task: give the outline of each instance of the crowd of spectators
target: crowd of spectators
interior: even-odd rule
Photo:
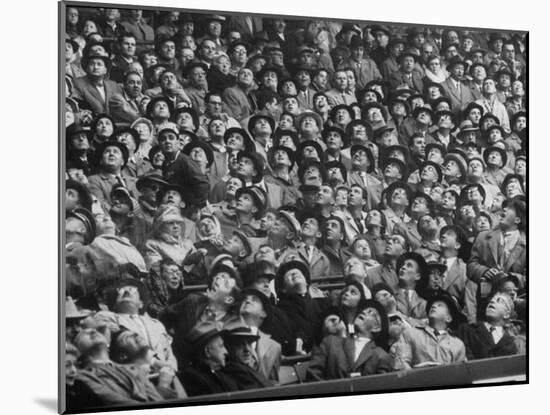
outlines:
[[[523,33],[269,17],[70,7],[66,8],[65,58],[65,195],[66,397],[69,410],[155,402],[206,394],[270,387],[288,383],[286,362],[300,360],[305,368],[302,381],[314,382],[456,363],[476,359],[525,353],[527,295],[526,250],[527,190],[526,39]]]

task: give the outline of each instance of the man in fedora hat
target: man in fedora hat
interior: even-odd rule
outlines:
[[[223,373],[234,379],[239,390],[256,389],[273,386],[273,381],[271,381],[259,371],[258,361],[259,357],[256,352],[255,347],[259,340],[259,335],[255,329],[246,325],[238,316],[234,319],[227,322],[224,326],[225,331],[223,335],[225,345],[227,349],[228,353],[226,365],[222,368]]]
[[[192,106],[197,112],[200,115],[204,114],[205,110],[205,96],[209,89],[206,74],[208,70],[207,66],[203,63],[199,62],[191,62],[185,69],[185,76],[188,81],[187,85],[184,89],[185,93],[189,98]]]
[[[137,72],[131,71],[124,74],[121,80],[123,87],[121,93],[115,93],[108,102],[109,110],[115,122],[120,123],[132,123],[137,119],[145,114],[146,105],[150,99],[142,92],[143,81],[142,77]]]
[[[165,161],[163,165],[163,174],[166,181],[172,184],[182,187],[187,196],[189,208],[203,207],[206,202],[209,190],[209,183],[206,174],[202,173],[198,164],[187,155],[183,153],[176,132],[170,129],[162,129],[158,135],[158,140],[165,156]]]
[[[127,147],[123,144],[115,141],[106,141],[95,150],[99,160],[99,172],[88,177],[89,189],[92,194],[97,198],[105,210],[109,211],[112,203],[111,196],[114,185],[122,185],[127,189],[133,197],[137,197],[138,193],[135,184],[137,180],[135,178],[122,176],[122,169],[126,164],[128,160],[129,154]]]
[[[506,150],[504,148],[504,143],[500,142],[485,149],[483,153],[483,158],[487,167],[485,174],[485,181],[490,184],[500,187],[502,184],[507,173],[506,165],[508,158]]]
[[[142,218],[148,223],[152,225],[156,211],[161,202],[160,195],[164,193],[164,189],[168,184],[159,173],[152,171],[145,174],[138,179],[135,186],[140,194],[138,200],[140,208],[136,216]]]
[[[268,154],[269,162],[271,169],[271,174],[266,174],[265,179],[266,183],[270,183],[275,184],[283,189],[284,198],[282,201],[282,205],[293,205],[299,197],[298,188],[298,178],[296,177],[295,160],[295,153],[290,148],[280,145],[271,148]]]
[[[426,138],[427,143],[436,141],[430,136],[430,127],[432,126],[434,118],[434,113],[428,106],[419,106],[414,109],[412,116],[404,120],[401,124],[398,129],[399,144],[406,147],[409,146],[411,137],[415,134],[419,134]]]
[[[449,295],[440,295],[432,298],[426,305],[426,311],[428,318],[428,325],[423,327],[413,327],[405,330],[397,348],[396,359],[396,368],[407,369],[418,367],[435,366],[466,361],[466,351],[464,343],[457,337],[449,333],[449,330],[454,330],[458,327],[460,316],[454,300]]]
[[[246,67],[242,67],[237,74],[237,81],[236,85],[225,89],[222,96],[223,102],[227,105],[226,109],[229,115],[233,117],[240,122],[251,116],[256,109],[257,105],[251,93],[255,88],[254,76],[252,70]]]
[[[267,204],[267,196],[264,190],[256,186],[249,186],[237,190],[235,195],[236,203],[234,211],[216,211],[215,215],[220,222],[221,230],[224,235],[229,235],[235,230],[240,229],[247,235],[252,237],[256,236],[259,229],[259,220],[262,216]]]
[[[223,373],[222,369],[226,366],[227,352],[223,338],[223,323],[212,321],[199,322],[190,331],[188,341],[190,343],[192,354],[191,359],[192,363],[179,372],[178,376],[189,396],[193,396],[234,391],[238,390],[238,386],[233,378]]]
[[[398,223],[406,223],[410,221],[410,218],[406,212],[409,204],[410,192],[410,187],[402,181],[397,180],[389,185],[385,190],[385,206],[388,206],[382,212],[386,218],[387,225],[386,226],[386,234],[392,234],[394,226]]]
[[[350,255],[345,249],[346,241],[346,229],[344,220],[340,216],[332,215],[324,220],[322,234],[322,250],[329,260],[330,266],[327,271],[327,275],[343,275],[343,271],[344,265]]]
[[[96,224],[91,212],[85,208],[77,207],[76,208],[66,213],[65,226],[66,248],[68,250],[77,246],[90,244],[96,236]]]
[[[295,352],[300,353],[308,352],[313,348],[314,332],[322,311],[328,304],[326,298],[312,298],[309,293],[310,277],[309,267],[303,261],[293,260],[283,264],[279,267],[275,281],[275,288],[280,300],[278,307],[287,313],[291,326],[291,329],[295,343]]]
[[[443,172],[445,183],[449,185],[456,184],[461,185],[465,182],[467,174],[467,159],[465,154],[457,150],[449,153],[445,157],[443,167]]]
[[[381,72],[384,80],[389,81],[393,73],[397,73],[400,69],[399,64],[399,58],[404,49],[406,44],[405,40],[399,37],[392,37],[389,41],[387,48],[388,56],[383,62],[381,66]]]
[[[366,300],[358,305],[358,312],[353,322],[355,330],[354,337],[345,337],[330,335],[324,338],[320,346],[315,349],[307,373],[308,380],[323,380],[345,378],[391,372],[393,368],[393,360],[386,351],[388,347],[388,317],[382,305],[374,300]]]
[[[426,301],[419,296],[418,292],[422,292],[427,283],[428,274],[426,261],[423,256],[415,252],[407,252],[397,259],[396,265],[396,269],[399,282],[399,287],[396,291],[397,309],[407,316],[417,319],[422,319],[426,317]]]
[[[499,224],[495,229],[483,232],[478,235],[472,248],[471,256],[468,262],[468,277],[477,283],[484,281],[494,284],[503,273],[513,273],[517,275],[523,287],[525,283],[526,269],[526,242],[525,235],[527,207],[524,201],[517,197],[503,203],[503,212]]]
[[[421,74],[417,71],[415,71],[415,66],[418,60],[418,56],[410,51],[404,51],[399,56],[399,70],[390,74],[389,81],[393,88],[397,88],[399,85],[406,84],[411,89],[421,93],[424,91],[424,86]]]
[[[350,172],[349,172],[347,184],[350,186],[357,185],[362,189],[363,189],[367,196],[366,204],[363,209],[370,210],[379,204],[381,200],[382,188],[383,187],[382,182],[373,175],[373,173],[375,166],[375,161],[371,150],[363,145],[356,144],[351,147],[351,159],[352,167]]]
[[[466,107],[469,103],[475,100],[475,98],[470,89],[463,81],[466,68],[466,63],[459,57],[457,56],[450,60],[447,66],[447,70],[449,73],[449,77],[441,84],[446,94],[451,100],[452,107],[451,110],[457,118]]]
[[[430,196],[424,193],[415,193],[411,196],[409,204],[410,221],[403,223],[396,223],[393,229],[393,233],[402,235],[406,238],[409,245],[413,251],[417,249],[421,246],[421,236],[418,229],[419,219],[425,215],[433,212],[434,204]]]
[[[294,78],[296,79],[298,90],[297,98],[299,106],[302,110],[314,110],[314,97],[317,91],[311,87],[312,79],[312,72],[309,68],[305,67],[298,67],[294,74]]]
[[[345,61],[338,69],[343,68],[349,68],[353,69],[356,75],[357,85],[357,89],[360,90],[364,88],[367,83],[373,80],[381,80],[382,76],[376,65],[376,63],[365,55],[365,48],[363,40],[358,36],[353,36],[350,43],[350,51],[351,53],[349,59]]]
[[[383,256],[381,260],[381,264],[369,269],[367,272],[366,284],[368,288],[372,290],[375,284],[384,283],[391,287],[394,291],[398,289],[399,285],[399,279],[397,275],[397,259],[407,252],[409,248],[405,238],[401,235],[387,233],[386,244],[383,252]]]
[[[465,344],[467,356],[470,360],[512,355],[518,352],[514,337],[508,333],[505,327],[513,317],[514,313],[514,302],[506,293],[497,292],[490,300],[485,310],[483,321],[461,326],[457,334]]]
[[[94,114],[109,113],[109,101],[113,95],[122,92],[120,86],[113,81],[108,79],[108,74],[111,64],[109,57],[99,53],[96,53],[83,57],[82,62],[83,67],[86,72],[85,76],[75,79],[74,83],[73,98],[85,101],[90,107]]]

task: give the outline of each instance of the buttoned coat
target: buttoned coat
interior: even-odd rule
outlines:
[[[461,111],[463,111],[469,103],[475,101],[475,97],[472,92],[468,85],[461,83],[460,88],[458,92],[453,81],[449,76],[441,85],[444,90],[446,96],[450,98],[452,106],[452,112],[456,115],[460,115]]]
[[[95,196],[101,204],[105,211],[109,211],[111,206],[111,194],[113,187],[119,183],[117,179],[114,175],[106,173],[97,173],[99,174],[92,175],[88,177],[88,188],[94,197]],[[136,186],[137,179],[132,177],[124,177],[125,186],[133,197],[137,199],[139,196]]]
[[[122,90],[121,86],[110,80],[104,79],[105,99],[103,99],[98,90],[87,76],[86,76],[75,79],[74,83],[73,98],[77,99],[81,99],[87,102],[91,109],[96,115],[102,113],[110,113],[109,104],[111,97],[115,94],[120,94]]]
[[[517,348],[513,336],[505,332],[499,342],[495,344],[493,337],[483,322],[466,325],[462,325],[456,334],[461,338],[465,345],[468,359],[478,359],[503,356],[517,354]]]
[[[351,373],[358,373],[362,376],[391,372],[393,365],[393,360],[383,349],[379,347],[371,340],[364,347],[355,361],[355,341],[351,338],[345,338],[331,335],[324,338],[321,345],[315,348],[313,354],[312,359],[307,371],[307,379],[316,381],[334,379],[349,378]]]

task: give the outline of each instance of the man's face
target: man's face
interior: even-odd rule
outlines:
[[[450,46],[445,52],[445,57],[447,61],[450,61],[453,57],[458,55],[458,52],[456,47],[454,46]]]
[[[158,118],[168,118],[170,117],[170,113],[168,105],[165,101],[160,101],[156,103],[155,102],[152,113],[153,113],[153,117]]]
[[[286,151],[282,150],[278,150],[274,153],[273,158],[276,166],[285,166],[290,167],[291,165],[289,157]]]
[[[132,202],[124,192],[118,191],[112,195],[112,200],[111,213],[115,213],[115,214],[123,216],[127,216],[131,212],[132,206]]]
[[[226,356],[228,353],[223,340],[221,336],[215,336],[205,347],[205,352],[207,357],[215,366],[223,368],[226,362]]]
[[[343,141],[341,136],[338,132],[334,131],[330,131],[327,136],[326,141],[327,147],[330,149],[341,149],[343,146]]]
[[[393,258],[397,258],[405,252],[404,245],[405,247],[405,240],[402,236],[398,235],[393,235],[387,239],[386,243],[386,247],[384,253],[389,256]]]
[[[344,188],[345,189],[340,189],[336,190],[335,201],[336,206],[345,207],[348,205],[348,190]],[[335,170],[330,168],[329,173],[329,177],[330,177],[339,182],[343,182],[343,177],[339,169],[337,167],[336,170],[338,170],[338,173],[331,173],[331,170]]]
[[[80,331],[78,335],[79,341],[79,345],[82,349],[86,349],[88,350],[95,346],[102,345],[106,347],[110,347],[109,346],[108,342],[105,336],[95,329],[93,328],[85,328]]]
[[[413,71],[415,63],[414,58],[410,57],[412,56],[407,56],[405,57],[404,57],[401,64],[403,71],[407,73],[411,73]]]
[[[246,157],[241,157],[238,161],[238,165],[237,172],[243,176],[247,178],[249,178],[254,177],[257,173],[256,169],[255,169],[253,161]]]
[[[240,314],[242,315],[255,316],[264,318],[268,317],[263,307],[263,304],[260,298],[255,295],[250,294],[245,297],[241,304],[240,310]],[[269,279],[268,284],[269,286]]]
[[[283,110],[291,114],[296,115],[299,113],[299,108],[297,99],[294,97],[286,97],[283,101]]]
[[[261,218],[260,223],[260,229],[263,231],[267,232],[271,230],[274,226],[277,219],[277,218],[274,212],[268,212]]]
[[[78,373],[77,367],[76,365],[77,359],[76,355],[72,354],[66,354],[65,363],[65,368],[66,384],[71,387],[74,383]]]
[[[484,93],[488,94],[492,94],[496,93],[496,87],[495,82],[491,79],[490,78],[486,78],[483,83],[482,88]]]
[[[246,194],[243,194],[237,199],[236,210],[241,212],[250,213],[254,213],[258,210],[255,206],[253,198],[248,194],[244,193]]]
[[[502,157],[499,151],[492,151],[489,155],[487,159],[487,163],[491,165],[500,167],[503,163],[502,162]]]
[[[300,126],[300,128],[302,132],[307,132],[311,134],[315,134],[319,132],[319,130],[318,126],[314,117],[310,116],[305,116],[304,118],[303,116]]]
[[[123,166],[124,160],[122,152],[119,148],[114,146],[110,146],[105,149],[102,155],[102,166],[106,167],[110,167],[119,168]]]
[[[120,47],[121,55],[127,58],[129,58],[135,56],[136,50],[136,41],[134,37],[123,37],[121,42],[120,43]]]
[[[525,92],[522,81],[517,80],[513,82],[512,87],[512,92],[514,96],[524,96],[525,94]],[[518,117],[521,118],[525,118],[523,117]]]
[[[445,322],[450,323],[452,319],[449,309],[447,305],[444,301],[435,301],[433,303],[428,311],[428,316],[430,320],[441,322]]]
[[[165,204],[174,206],[178,207],[182,207],[183,201],[182,196],[178,191],[170,189],[165,193],[162,200],[162,204]]]
[[[380,47],[385,47],[387,46],[389,42],[389,38],[387,34],[385,32],[381,31],[377,31],[375,34],[375,39],[377,43]]]
[[[316,166],[309,166],[305,171],[303,176],[305,185],[306,184],[320,184],[321,180],[321,174],[319,168]]]
[[[422,156],[420,157],[425,157],[425,153],[426,141],[424,137],[415,137],[412,143],[411,149],[412,153],[412,154]]]
[[[214,119],[209,125],[209,133],[211,138],[216,137],[223,137],[225,133],[226,129],[226,125],[223,121],[218,119]]]
[[[308,87],[309,86],[311,82],[311,78],[309,72],[303,70],[298,72],[297,76],[297,80],[300,86],[304,88],[304,89]]]
[[[341,299],[341,303],[343,307],[349,308],[353,308],[357,307],[361,298],[361,293],[358,288],[354,285],[349,285],[342,290]],[[364,267],[359,260],[360,266]],[[353,259],[357,260],[356,258]]]
[[[334,84],[335,88],[341,91],[344,91],[348,86],[348,79],[347,75],[345,71],[340,71],[335,73],[334,78]]]
[[[486,317],[497,321],[503,319],[505,320],[509,318],[512,311],[509,306],[509,300],[505,295],[501,294],[497,294],[492,297],[487,306],[485,314],[486,314]]]
[[[317,197],[317,202],[322,206],[326,206],[333,205],[334,203],[334,194],[333,190],[330,186],[326,185],[324,185],[319,188],[319,191]]]
[[[423,214],[425,215],[420,218],[418,225],[418,228],[422,236],[423,235],[432,235],[437,234],[438,230],[438,226],[437,223],[433,217],[427,214]]]
[[[285,273],[283,280],[284,291],[289,294],[305,294],[307,291],[307,281],[304,275],[300,269],[294,268]]]
[[[477,160],[471,160],[469,164],[469,170],[468,172],[470,176],[475,177],[480,177],[483,175],[484,169],[482,164],[481,161]]]
[[[304,159],[314,159],[318,161],[320,161],[320,155],[317,151],[317,149],[313,146],[305,146],[302,151],[302,155]]]
[[[173,264],[171,265],[163,265],[161,269],[161,276],[162,278],[170,289],[175,290],[179,288],[183,280],[182,271],[177,265]]]
[[[93,76],[97,77],[101,77],[106,75],[107,73],[107,68],[103,59],[97,58],[91,58],[88,63],[87,68],[87,73]]]
[[[229,59],[228,58],[224,56],[219,56],[214,62],[214,66],[222,73],[226,75],[228,74],[231,67],[231,63]]]
[[[195,161],[201,166],[206,166],[208,162],[208,160],[205,152],[203,148],[198,147],[194,147],[191,151],[189,155],[191,159]]]
[[[139,291],[137,287],[130,285],[124,286],[117,289],[116,309],[120,310],[122,308],[131,307],[135,308],[139,310],[143,305],[142,300],[141,302]]]
[[[487,76],[485,68],[482,66],[479,65],[475,67],[472,74],[475,81],[481,82],[486,79]]]
[[[328,74],[326,71],[322,70],[317,73],[314,78],[315,83],[322,88],[324,88],[327,86],[328,80]]]
[[[486,216],[482,215],[479,215],[475,220],[474,224],[474,228],[476,232],[478,232],[487,231],[491,229],[491,225],[489,220]]]
[[[339,241],[343,240],[343,229],[341,229],[341,225],[338,221],[333,219],[330,219],[326,222],[325,227],[325,231],[326,239],[328,240],[335,241]]]
[[[165,234],[173,237],[174,238],[179,239],[183,233],[183,224],[181,221],[177,220],[173,220],[162,223],[161,228],[160,230],[162,234]]]
[[[251,70],[247,68],[243,69],[241,69],[238,74],[238,83],[244,87],[248,88],[249,87],[253,84],[253,74]]]
[[[208,40],[204,40],[201,44],[200,49],[201,58],[210,63],[212,61],[216,52],[216,44],[212,41]]]
[[[314,218],[308,218],[302,223],[301,230],[302,236],[307,237],[320,238],[321,236],[320,232],[319,231],[319,222]]]
[[[423,62],[427,62],[428,57],[432,55],[433,53],[433,47],[432,45],[428,43],[424,43],[422,46],[421,56],[423,61]]]
[[[77,24],[79,16],[79,13],[77,9],[73,8],[68,8],[67,11],[67,21],[72,24],[74,25]]]
[[[421,197],[418,197],[413,200],[411,207],[411,212],[415,213],[418,215],[427,214],[428,212],[428,208],[427,203],[425,198]]]
[[[454,210],[456,207],[456,199],[452,193],[448,192],[444,192],[443,194],[442,201],[442,205],[443,209],[448,210]]]
[[[233,359],[242,364],[252,367],[254,363],[253,352],[253,339],[240,339],[234,343],[231,348]]]
[[[349,192],[349,196],[348,201],[350,207],[353,206],[363,206],[366,202],[365,198],[364,200],[363,190],[361,187],[357,186],[352,186]]]
[[[507,44],[502,46],[502,50],[501,55],[503,59],[510,60],[514,60],[515,58],[515,49],[513,45],[511,44]]]
[[[526,176],[526,161],[522,159],[518,160],[517,159],[515,166],[514,173],[524,177]]]
[[[464,74],[464,65],[460,64],[455,64],[451,69],[451,75],[452,75],[454,79],[459,80],[463,78]]]
[[[426,181],[429,182],[435,182],[438,178],[438,174],[434,166],[430,165],[426,165],[420,174],[421,179]]]
[[[165,41],[160,47],[160,53],[165,59],[170,60],[175,58],[175,43],[172,41]]]
[[[478,125],[481,118],[481,112],[479,109],[475,108],[471,110],[468,117],[471,122],[475,125]]]
[[[421,124],[426,125],[431,125],[432,119],[431,121],[431,116],[428,112],[424,111],[420,111],[420,112],[417,117],[417,121]]]
[[[356,81],[355,74],[353,70],[346,70],[346,74],[348,82],[348,88],[353,91],[356,85]]]
[[[219,38],[221,34],[222,26],[220,22],[218,21],[211,21],[208,23],[207,30],[208,32],[212,37]]]
[[[467,199],[470,201],[478,203],[482,203],[483,198],[479,190],[476,186],[471,186],[473,187],[468,188],[467,193],[466,191]]]
[[[159,142],[164,153],[169,154],[177,152],[179,149],[179,145],[178,138],[175,132],[170,131],[162,134],[163,135],[159,138]]]
[[[180,50],[180,52],[179,61],[182,67],[184,67],[192,61],[194,60],[195,56],[194,52],[191,48],[185,47]]]
[[[361,311],[356,317],[354,321],[354,325],[358,332],[362,333],[366,333],[379,332],[381,328],[381,317],[377,310],[374,308],[369,307]]]
[[[71,137],[71,141],[72,147],[76,150],[80,151],[84,151],[89,150],[90,146],[87,134],[85,132],[81,132],[77,134],[75,134]]]
[[[446,175],[452,177],[460,177],[461,175],[461,171],[456,161],[454,160],[448,160],[444,167],[445,176]]]
[[[287,135],[282,135],[279,141],[279,145],[284,146],[292,150],[292,151],[296,151],[296,146],[291,136]],[[289,124],[289,126],[292,126],[292,121],[290,117],[284,117],[290,119]]]
[[[232,291],[236,285],[236,281],[228,273],[224,272],[218,272],[212,279],[211,287],[211,291],[222,294],[226,295],[230,295]]]
[[[501,88],[506,89],[511,87],[511,78],[509,75],[505,74],[501,74],[498,79],[498,83]]]
[[[500,224],[503,229],[511,229],[519,225],[520,223],[521,222],[514,209],[509,207],[505,207],[501,215]]]

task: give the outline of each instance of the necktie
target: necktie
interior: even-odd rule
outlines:
[[[364,227],[363,227],[361,218],[356,218],[358,217],[354,218],[356,224],[358,229],[361,234],[364,232]]]

